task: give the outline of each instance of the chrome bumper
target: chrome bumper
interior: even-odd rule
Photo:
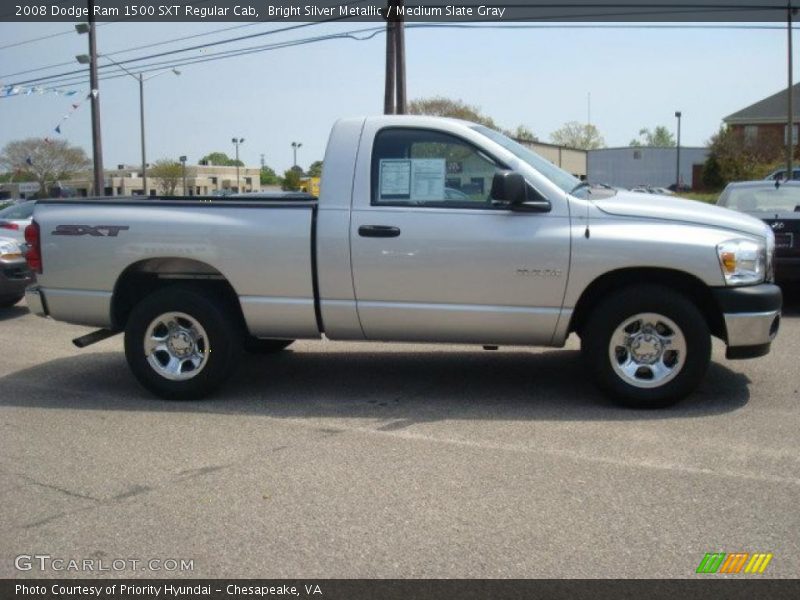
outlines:
[[[27,288],[25,292],[25,300],[30,311],[34,314],[41,317],[46,317],[47,315],[46,307],[43,295],[38,285],[34,285]]]
[[[777,334],[779,327],[781,312],[777,310],[764,312],[724,314],[729,346],[751,346],[771,342]]]

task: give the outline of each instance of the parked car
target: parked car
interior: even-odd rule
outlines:
[[[778,283],[800,282],[800,181],[788,181],[778,184],[772,181],[756,181],[731,183],[724,189],[717,202],[719,206],[741,211],[763,220],[772,228],[775,236],[775,278]]]
[[[26,287],[34,282],[34,277],[25,260],[21,246],[17,240],[5,237],[0,237],[0,308],[10,307],[19,302],[24,296]]]
[[[765,180],[782,181],[787,179],[786,174],[787,172],[785,168],[774,171],[765,177]],[[794,168],[792,171],[792,180],[800,180],[800,168]]]
[[[0,211],[0,235],[14,239],[20,242],[24,242],[24,230],[31,222],[36,201],[27,201],[11,205]]]
[[[780,325],[782,291],[770,282],[774,236],[767,224],[741,213],[678,198],[624,193],[594,199],[589,185],[497,131],[466,121],[424,116],[392,115],[339,120],[329,136],[320,200],[176,198],[106,198],[39,201],[26,234],[29,264],[39,275],[39,283],[27,290],[28,307],[36,314],[100,329],[74,340],[81,347],[123,331],[127,363],[142,386],[162,398],[197,399],[212,392],[235,372],[242,349],[254,341],[256,350],[278,352],[299,338],[318,339],[563,347],[571,331],[579,335],[587,372],[614,401],[641,407],[664,406],[678,401],[698,387],[710,363],[712,334],[727,344],[727,358],[750,358],[767,354]],[[446,187],[456,177],[476,191],[464,199],[448,199]]]

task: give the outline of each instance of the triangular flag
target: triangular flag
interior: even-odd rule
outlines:
[[[56,132],[60,134],[61,134],[61,126],[60,124],[56,126],[55,131]]]

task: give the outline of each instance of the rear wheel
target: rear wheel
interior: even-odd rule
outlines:
[[[698,386],[706,372],[710,359],[711,345],[709,328],[703,316],[694,304],[684,296],[665,287],[656,285],[640,285],[626,288],[606,298],[592,311],[582,335],[582,353],[600,388],[617,403],[636,408],[657,408],[671,405],[681,400]]]
[[[238,365],[242,342],[242,329],[237,318],[224,299],[209,295],[205,290],[177,286],[160,290],[147,297],[134,307],[129,317],[125,332],[125,352],[129,366],[140,383],[154,394],[166,399],[198,399],[212,393],[230,376]]]

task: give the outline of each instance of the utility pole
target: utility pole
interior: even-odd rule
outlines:
[[[675,192],[680,194],[680,161],[681,139],[681,119],[682,115],[681,111],[676,111],[675,116],[677,119],[677,123],[676,166],[676,187]]]
[[[793,118],[793,50],[792,28],[793,14],[794,10],[790,0],[788,4],[787,15],[787,31],[788,51],[787,70],[788,74],[787,105],[787,123],[786,146],[786,180],[793,180],[794,123]]]
[[[406,114],[406,77],[405,54],[405,45],[404,41],[405,37],[404,17],[400,16],[395,24],[395,33],[394,37],[396,52],[395,60],[396,64],[396,114]],[[396,7],[403,8],[403,0],[397,0]]]
[[[393,15],[387,14],[386,33],[386,52],[385,77],[384,114],[395,114],[395,92],[396,70],[396,50],[395,35],[396,29]],[[387,11],[394,11],[395,7],[391,4],[387,4]]]
[[[90,60],[90,83],[91,105],[92,137],[94,173],[94,196],[102,196],[105,192],[101,134],[100,107],[96,39],[94,12],[95,0],[87,0],[88,12],[88,33]]]

